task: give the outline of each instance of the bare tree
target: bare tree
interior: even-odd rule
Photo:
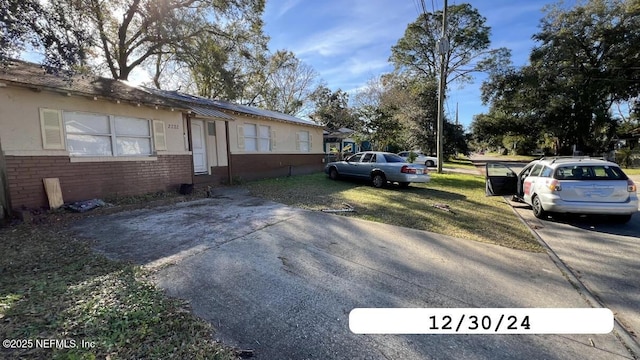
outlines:
[[[269,58],[265,73],[261,76],[262,82],[258,82],[252,99],[248,104],[260,106],[268,109],[292,115],[300,115],[307,110],[311,101],[310,97],[313,90],[317,87],[318,75],[316,71],[310,66],[297,59],[293,53],[288,51],[278,51]]]

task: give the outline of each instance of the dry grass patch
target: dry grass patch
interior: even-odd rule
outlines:
[[[486,197],[484,193],[484,179],[480,176],[460,174],[432,174],[432,182],[425,184],[412,184],[407,190],[391,186],[383,189],[377,189],[364,182],[332,181],[323,174],[314,174],[253,182],[246,185],[253,194],[283,203],[312,210],[343,208],[343,203],[347,203],[355,208],[356,212],[342,214],[364,219],[443,234],[471,240],[495,244],[511,248],[541,253],[542,248],[513,212],[509,205],[500,197]]]
[[[4,339],[32,340],[20,349],[0,348],[0,358],[59,359],[236,359],[234,351],[213,341],[211,325],[192,316],[187,304],[182,301],[168,298],[145,279],[147,273],[137,266],[109,260],[93,253],[87,244],[72,237],[58,225],[45,224],[38,226],[23,225],[0,229],[0,331]],[[35,340],[51,340],[61,342],[49,348],[37,348]]]

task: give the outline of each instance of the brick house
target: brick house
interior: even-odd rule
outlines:
[[[11,209],[49,207],[43,183],[44,178],[58,178],[64,202],[84,200],[99,197],[136,195],[159,191],[175,190],[182,184],[221,184],[235,177],[251,179],[317,171],[322,169],[322,129],[314,123],[273,112],[195,97],[175,92],[163,92],[130,85],[122,81],[97,77],[81,76],[65,77],[45,73],[38,64],[16,61],[0,71],[0,207]]]

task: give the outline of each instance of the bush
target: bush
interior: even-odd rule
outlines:
[[[633,150],[628,147],[617,150],[615,155],[615,159],[618,164],[625,168],[631,168],[635,166],[640,162],[639,153],[637,150]]]

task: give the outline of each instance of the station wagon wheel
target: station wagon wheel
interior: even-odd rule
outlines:
[[[542,219],[546,218],[547,214],[547,213],[543,208],[541,204],[540,200],[538,196],[534,196],[532,200],[532,207],[533,213],[536,218]]]
[[[377,173],[373,175],[372,180],[374,187],[378,188],[382,188],[386,183],[386,178],[384,174],[380,173]]]
[[[335,180],[337,180],[339,176],[337,169],[334,167],[332,167],[329,172],[329,175],[330,179]]]
[[[425,166],[429,167],[433,167],[435,165],[433,161],[432,160],[428,160],[425,162]]]

